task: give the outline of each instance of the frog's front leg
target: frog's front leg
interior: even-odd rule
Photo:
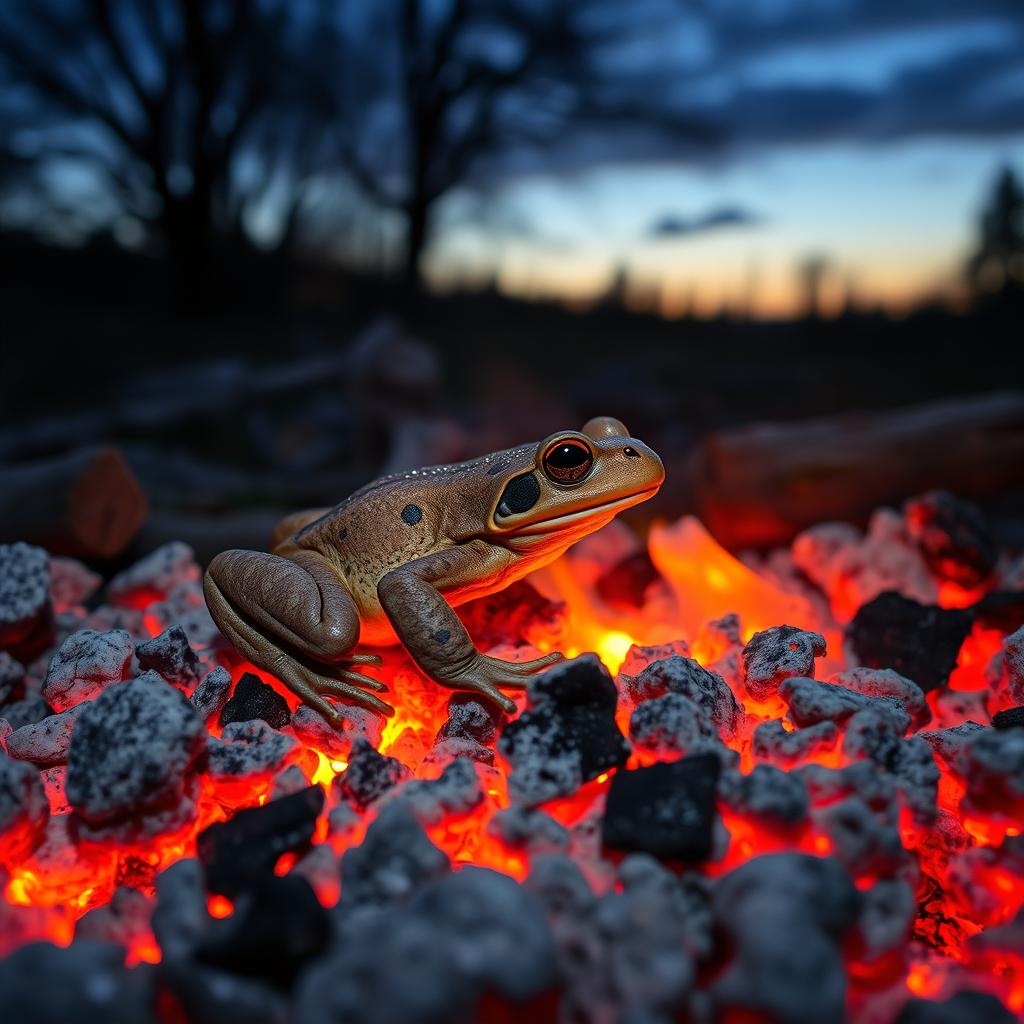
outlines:
[[[377,656],[351,654],[359,634],[359,617],[351,595],[325,558],[313,551],[299,551],[286,558],[255,551],[229,550],[214,557],[203,580],[207,605],[220,630],[249,661],[278,678],[302,700],[337,724],[343,716],[327,696],[344,698],[390,716],[394,709],[365,690],[385,690],[384,683],[341,665],[381,663]]]
[[[525,688],[530,675],[564,657],[559,651],[527,662],[508,662],[481,654],[474,646],[468,633],[452,608],[436,588],[437,582],[452,588],[501,572],[501,560],[508,554],[482,542],[472,542],[416,560],[386,574],[377,585],[378,598],[397,635],[424,673],[437,683],[453,689],[475,691],[511,713],[515,710],[514,702],[499,692],[498,687]]]

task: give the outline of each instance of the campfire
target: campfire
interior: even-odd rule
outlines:
[[[866,529],[823,523],[769,554],[732,556],[692,517],[652,528],[646,543],[616,522],[544,570],[458,611],[479,649],[521,661],[558,649],[570,658],[532,679],[513,716],[427,681],[400,647],[381,650],[392,719],[352,706],[338,730],[269,675],[241,661],[218,633],[203,603],[200,568],[183,542],[163,546],[105,584],[82,564],[21,543],[0,547],[0,1018],[11,1020],[334,1022],[581,1021],[1014,1021],[1024,1000],[1024,556],[997,548],[979,511],[947,494],[933,493],[873,515]]]

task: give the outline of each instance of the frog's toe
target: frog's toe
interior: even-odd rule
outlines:
[[[351,664],[379,667],[383,664],[383,658],[377,654],[372,654],[361,653],[357,654],[348,654],[342,661]]]
[[[321,713],[336,727],[343,726],[343,710],[329,700],[328,696],[340,698],[347,702],[360,705],[388,717],[394,715],[394,709],[388,704],[354,683],[338,679],[332,679],[304,667],[295,666],[284,670],[280,673],[282,679],[300,699]],[[360,677],[375,690],[387,689],[379,680],[371,680],[367,677]],[[344,674],[358,677],[357,672]]]

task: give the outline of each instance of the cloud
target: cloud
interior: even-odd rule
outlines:
[[[664,214],[651,225],[646,233],[649,238],[660,240],[668,240],[691,236],[722,228],[752,226],[760,223],[762,218],[739,206],[723,206],[714,208],[694,217],[689,218],[673,213]]]

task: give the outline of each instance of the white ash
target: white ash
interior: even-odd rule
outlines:
[[[42,690],[43,697],[56,711],[63,711],[85,701],[94,700],[110,684],[124,681],[132,676],[132,658],[135,651],[135,643],[130,633],[120,628],[101,632],[90,629],[81,629],[65,639],[51,659]]]
[[[901,726],[899,734],[905,733],[910,724],[910,715],[905,712],[900,702],[894,697],[872,697],[839,685],[820,682],[810,678],[797,676],[783,680],[777,693],[787,705],[789,717],[798,727],[811,726],[823,721],[830,721],[841,725],[862,709],[874,708],[891,717],[893,724]]]
[[[41,548],[19,542],[12,544],[0,544],[0,641],[5,647],[14,645],[25,639],[45,617],[53,614],[50,596],[49,555]]]
[[[715,924],[732,941],[733,958],[709,985],[716,1014],[725,1017],[732,1013],[762,1014],[778,1024],[830,1024],[846,1018],[846,973],[839,944],[855,921],[859,907],[858,893],[845,869],[835,859],[822,859],[794,852],[757,857],[719,879],[712,892],[712,911]]]
[[[704,668],[696,660],[676,655],[650,663],[635,677],[623,677],[624,691],[629,698],[638,703],[672,693],[682,695],[700,706],[706,713],[723,739],[731,739],[736,735],[742,718],[742,710],[731,689],[721,676]]]
[[[462,757],[448,765],[437,779],[431,780],[414,779],[385,793],[385,802],[399,801],[405,804],[423,825],[436,825],[449,815],[467,814],[484,800],[484,791],[472,761]]]
[[[232,684],[231,674],[221,666],[217,666],[203,677],[189,699],[193,706],[204,722],[209,723],[217,717],[230,697]]]
[[[327,818],[327,833],[329,838],[336,841],[346,849],[357,844],[361,838],[365,822],[362,814],[348,801],[341,801],[328,811]]]
[[[571,844],[571,834],[563,825],[541,810],[519,806],[512,806],[494,814],[488,823],[488,831],[496,836],[507,846],[513,849],[523,850],[532,855],[561,852],[567,851]]]
[[[647,645],[631,644],[619,669],[619,675],[624,677],[637,675],[654,662],[677,656],[689,658],[691,654],[690,648],[684,640],[679,639],[659,645]]]
[[[781,768],[791,768],[820,752],[835,749],[841,731],[833,721],[825,720],[804,728],[786,730],[780,718],[760,723],[754,730],[752,744],[753,753],[758,759],[770,762]]]
[[[719,778],[718,791],[720,799],[733,811],[741,816],[780,826],[792,826],[806,819],[809,807],[809,799],[806,786],[800,777],[768,764],[758,764],[746,776],[737,770],[725,770]]]
[[[0,864],[12,868],[17,865],[42,842],[50,813],[50,808],[39,772],[30,764],[12,759],[0,753]]]
[[[85,708],[74,727],[68,764],[67,797],[84,832],[124,842],[176,829],[194,818],[198,793],[196,771],[206,748],[207,734],[201,719],[185,698],[167,683],[137,679],[111,686]]]
[[[56,607],[63,608],[82,606],[96,593],[102,582],[102,577],[76,559],[64,557],[50,557],[50,588],[51,600]]]
[[[243,722],[232,722],[225,726],[219,739],[211,737],[209,741],[208,760],[208,773],[213,780],[223,782],[257,781],[271,777],[290,763],[295,763],[304,757],[305,752],[297,740],[276,730],[259,718]]]
[[[931,721],[932,715],[923,691],[915,682],[890,669],[876,669],[864,667],[856,667],[849,670],[832,675],[827,682],[873,697],[890,697],[898,701],[911,717],[911,723],[915,730],[923,728]]]
[[[107,586],[107,594],[113,601],[123,603],[134,597],[153,598],[165,598],[178,584],[200,580],[201,573],[190,546],[180,541],[175,541],[163,545],[114,577]]]
[[[191,647],[185,632],[180,625],[175,624],[157,636],[137,647],[136,654],[139,666],[144,670],[152,670],[158,672],[166,681],[187,694],[191,692],[199,681],[201,669],[198,657]]]
[[[856,925],[861,947],[867,961],[875,961],[890,953],[900,953],[910,938],[917,909],[917,902],[914,890],[903,879],[880,879],[861,894],[861,906]]]
[[[826,641],[822,634],[783,624],[755,633],[742,651],[743,678],[747,691],[754,700],[764,701],[778,692],[783,681],[792,677],[814,678],[816,658],[826,655]]]
[[[24,725],[10,735],[6,743],[8,754],[13,758],[32,762],[39,767],[49,767],[66,764],[69,753],[73,728],[79,716],[87,708],[87,703],[82,703],[60,713],[49,716],[36,723]]]

